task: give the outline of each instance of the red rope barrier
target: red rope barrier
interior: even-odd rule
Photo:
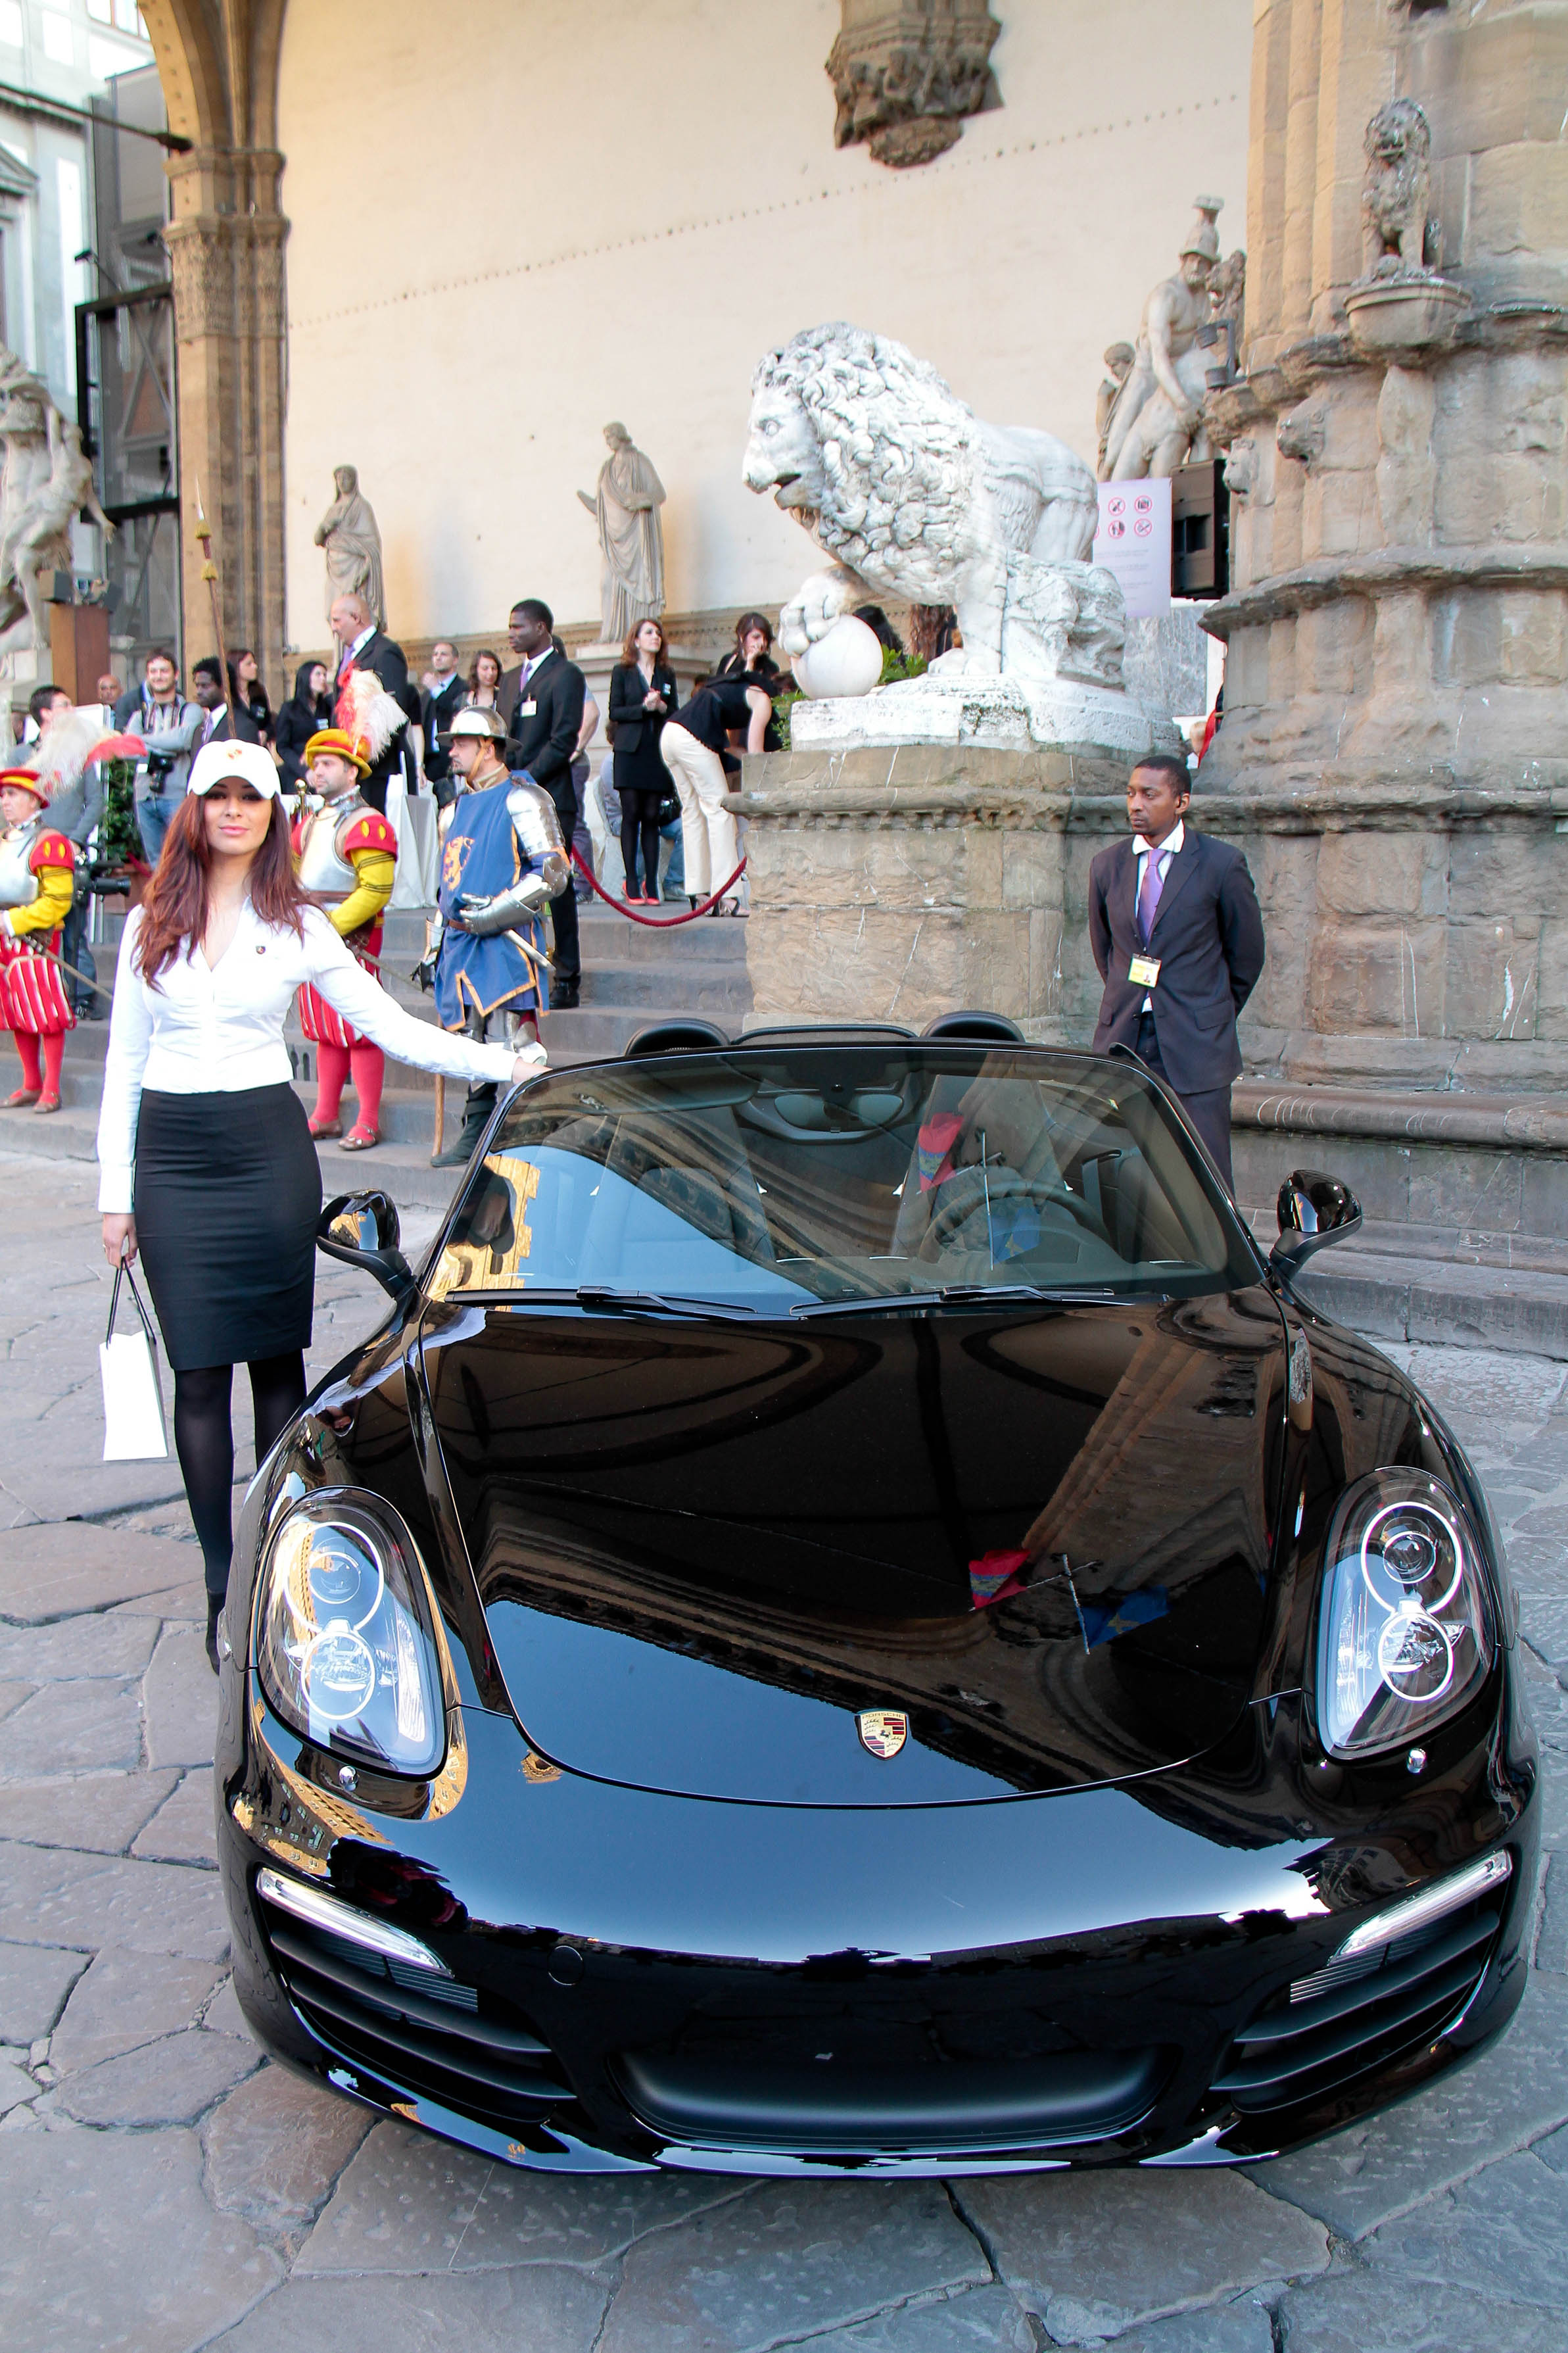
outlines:
[[[686,913],[670,918],[651,917],[637,912],[605,891],[584,860],[579,851],[574,847],[572,853],[573,861],[600,898],[608,905],[629,920],[651,928],[673,928],[704,915],[723,898],[745,871],[747,860],[743,856],[731,876],[708,899]]]

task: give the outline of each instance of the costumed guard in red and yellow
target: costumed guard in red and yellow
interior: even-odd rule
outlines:
[[[321,806],[295,820],[294,843],[300,881],[318,900],[360,964],[376,973],[382,941],[382,914],[394,889],[397,843],[391,823],[360,797],[359,782],[369,771],[365,740],[336,728],[318,732],[302,752],[310,791]],[[298,1003],[302,1029],[318,1051],[318,1098],[309,1126],[313,1138],[339,1137],[341,1097],[351,1074],[358,1100],[358,1119],[340,1147],[347,1152],[370,1148],[379,1142],[379,1111],[384,1071],[383,1050],[355,1030],[308,985],[299,991]]]
[[[45,1114],[60,1109],[60,1080],[66,1032],[75,1025],[59,967],[48,957],[58,955],[61,928],[71,907],[76,856],[73,844],[62,834],[47,829],[45,820],[51,780],[28,767],[0,770],[0,808],[6,824],[0,844],[0,1019],[13,1033],[22,1065],[23,1084],[4,1100],[6,1109],[29,1106]]]

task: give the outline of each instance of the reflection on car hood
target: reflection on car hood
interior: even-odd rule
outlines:
[[[1283,1324],[1268,1293],[1052,1312],[744,1325],[431,1307],[423,1330],[424,1362],[437,1424],[496,1651],[520,1720],[540,1752],[575,1769],[652,1788],[785,1803],[929,1803],[1084,1786],[1169,1766],[1219,1740],[1247,1700],[1263,1614],[1274,1499],[1266,1492],[1283,1389]],[[905,1719],[903,1746],[881,1757],[858,1735],[857,1715],[870,1710]]]

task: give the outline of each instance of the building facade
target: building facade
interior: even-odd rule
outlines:
[[[668,607],[679,628],[783,600],[802,571],[800,530],[739,481],[751,373],[762,353],[802,327],[838,315],[901,338],[984,416],[1047,427],[1091,459],[1104,346],[1133,333],[1148,288],[1172,269],[1197,188],[1225,195],[1232,243],[1245,221],[1250,0],[1173,11],[1160,0],[1069,0],[998,7],[990,66],[998,100],[932,161],[897,169],[859,143],[835,146],[837,93],[825,68],[846,20],[838,0],[484,0],[445,18],[413,0],[383,0],[373,21],[351,0],[146,0],[172,130],[193,143],[170,164],[186,525],[199,478],[217,504],[230,630],[267,649],[269,669],[322,640],[322,572],[313,538],[338,464],[354,463],[384,533],[391,627],[416,647],[437,632],[493,639],[516,596],[545,594],[563,623],[596,635],[600,554],[575,491],[593,489],[606,420],[623,418],[663,479]]]

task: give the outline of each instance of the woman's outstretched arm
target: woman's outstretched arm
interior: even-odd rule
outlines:
[[[548,1060],[542,1047],[533,1046],[519,1053],[506,1045],[483,1045],[416,1018],[403,1008],[356,962],[321,912],[311,908],[304,919],[310,982],[345,1019],[396,1060],[436,1074],[462,1078],[472,1083],[504,1082],[536,1073]]]

